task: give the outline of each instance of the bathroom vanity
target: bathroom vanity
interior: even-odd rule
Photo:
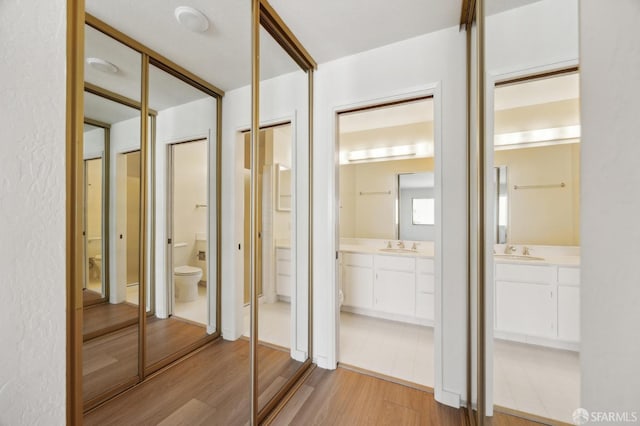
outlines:
[[[502,339],[535,344],[563,349],[578,350],[580,337],[580,278],[579,255],[573,254],[553,255],[542,255],[545,260],[530,260],[502,258],[496,257],[494,264],[494,337]]]
[[[359,314],[409,323],[433,326],[435,306],[435,288],[433,249],[384,251],[385,244],[372,245],[360,244],[341,244],[339,256],[339,270],[343,300],[342,310]]]

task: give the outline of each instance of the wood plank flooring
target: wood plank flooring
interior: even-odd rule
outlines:
[[[138,324],[104,335],[85,342],[83,346],[83,400],[88,401],[111,389],[137,377],[138,371]],[[161,320],[153,317],[148,319],[147,326],[147,351],[148,359],[159,361],[198,341],[206,336],[206,328],[172,318]]]
[[[124,302],[118,304],[102,303],[86,307],[83,311],[83,341],[87,341],[97,337],[132,325],[138,323],[138,306]]]
[[[87,414],[84,419],[84,425],[160,424],[166,425],[246,425],[249,420],[249,342],[242,340],[231,342],[218,339],[197,353],[120,396],[110,401]],[[291,366],[289,354],[261,345],[259,353],[266,355],[262,370],[271,374],[275,371],[286,372]],[[258,381],[267,383],[266,377],[261,374]]]
[[[98,300],[102,299],[102,295],[100,293],[87,289],[83,289],[83,304],[94,302]]]
[[[358,424],[411,425],[458,426],[467,424],[465,410],[452,408],[436,403],[432,394],[341,368],[332,371],[316,368],[303,385],[274,420],[273,425],[353,425]]]

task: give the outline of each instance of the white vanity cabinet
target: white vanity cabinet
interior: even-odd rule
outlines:
[[[579,339],[579,268],[559,265],[533,265],[506,263],[495,263],[495,336],[499,338],[543,345],[560,348],[577,350]]]
[[[580,280],[580,268],[558,267],[558,338],[562,340],[577,342],[580,340],[580,290],[579,286]]]
[[[291,250],[287,248],[276,247],[276,295],[291,298]]]
[[[415,312],[415,258],[394,256],[376,255],[374,258],[375,272],[374,291],[374,309],[380,311],[392,314],[414,316]]]
[[[342,278],[344,298],[344,305],[358,308],[369,309],[373,308],[373,255],[353,253],[343,253],[342,260]]]
[[[416,283],[415,312],[415,317],[432,321],[435,319],[435,287],[434,264],[433,259],[419,258],[416,261]]]
[[[434,267],[433,259],[410,256],[370,253],[361,253],[342,251],[339,257],[341,288],[344,297],[342,309],[349,312],[386,319],[424,325],[433,325],[435,306],[434,294],[435,290]]]

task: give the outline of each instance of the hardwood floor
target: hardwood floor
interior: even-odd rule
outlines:
[[[83,304],[87,304],[102,299],[102,295],[100,293],[87,289],[83,289]]]
[[[175,365],[131,390],[88,413],[83,420],[85,425],[159,424],[166,425],[246,425],[249,420],[249,342],[245,340],[230,342],[218,339],[187,359]],[[275,383],[283,383],[285,379],[276,372],[285,374],[293,367],[288,353],[260,345],[259,352],[262,365],[260,369],[259,382],[266,384],[259,399],[265,401],[269,399],[269,394],[275,390]]]
[[[273,425],[305,425],[309,424],[320,425],[345,425],[364,424],[458,426],[467,424],[466,414],[465,410],[452,408],[436,403],[432,394],[341,368],[332,371],[316,368],[284,408],[274,420]]]
[[[132,325],[138,323],[138,306],[133,305],[125,302],[117,304],[111,304],[106,302],[86,307],[83,311],[83,341],[87,341],[97,337]],[[87,294],[87,291],[82,292]]]
[[[83,401],[88,401],[137,377],[138,373],[138,324],[86,341],[83,346]],[[159,361],[179,351],[205,337],[207,332],[204,327],[195,325],[178,319],[171,318],[164,320],[157,319],[152,317],[147,320],[147,351],[148,359]]]

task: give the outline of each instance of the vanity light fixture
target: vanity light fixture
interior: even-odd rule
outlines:
[[[350,163],[374,160],[398,159],[418,157],[420,158],[433,156],[433,143],[426,141],[411,145],[406,145],[355,150],[348,152],[344,151],[340,152],[340,164],[346,164]]]
[[[574,142],[580,138],[581,130],[580,125],[572,125],[563,127],[540,129],[520,132],[497,134],[495,135],[494,146],[497,147],[514,145],[537,144],[543,144],[549,142],[555,142],[564,141],[568,143]]]
[[[101,72],[115,74],[119,72],[119,68],[112,63],[100,58],[93,57],[89,57],[86,61],[91,67]]]
[[[177,21],[183,26],[189,30],[193,32],[206,32],[209,27],[209,21],[205,15],[201,12],[191,7],[187,6],[180,6],[175,9],[174,15]]]

